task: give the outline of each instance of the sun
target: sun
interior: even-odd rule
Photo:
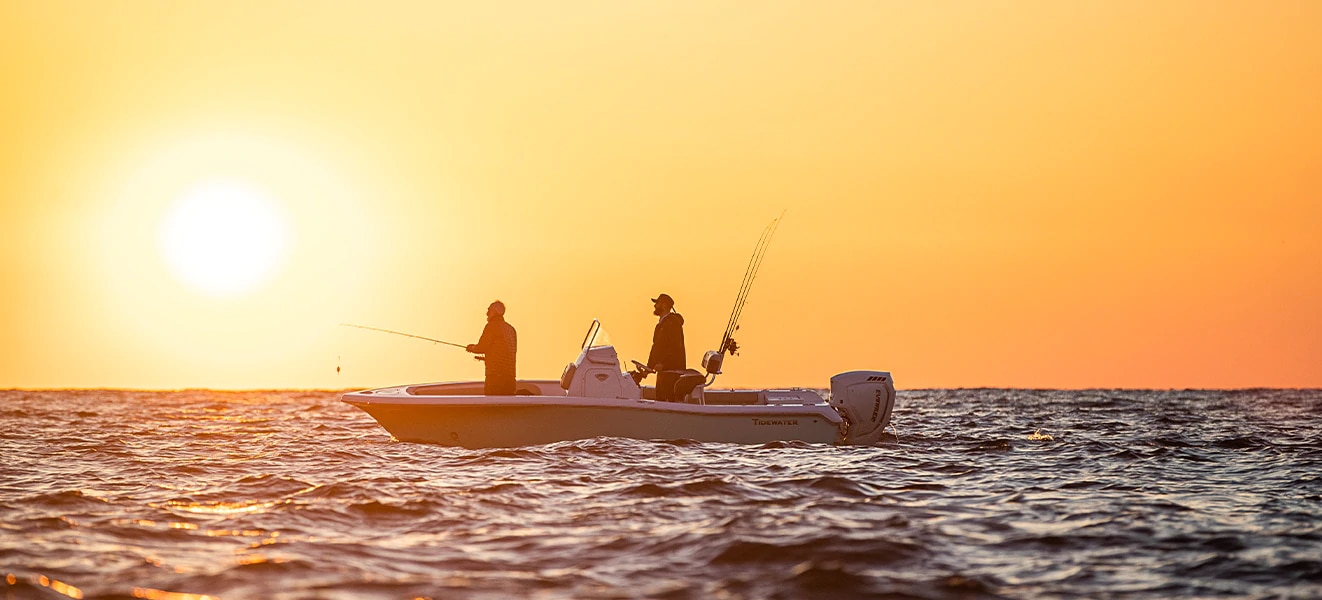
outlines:
[[[287,258],[290,236],[289,224],[280,204],[259,187],[241,181],[215,180],[199,184],[186,191],[170,206],[160,226],[158,239],[160,252],[171,274],[180,281],[205,294],[220,297],[238,296],[258,289],[276,274]]]

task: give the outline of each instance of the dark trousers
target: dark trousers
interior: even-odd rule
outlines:
[[[675,385],[682,372],[674,371],[661,371],[657,373],[656,398],[659,401],[666,401],[670,402],[679,401],[674,397]]]
[[[511,396],[516,394],[516,382],[514,378],[510,377],[489,377],[485,380],[484,391],[485,395],[490,396]]]

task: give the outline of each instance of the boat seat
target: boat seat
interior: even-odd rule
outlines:
[[[706,378],[699,371],[692,369],[686,369],[681,373],[676,381],[674,391],[674,397],[676,401],[689,402],[690,400],[689,395],[697,388],[703,384]],[[701,392],[699,392],[698,397],[699,403],[701,398]]]

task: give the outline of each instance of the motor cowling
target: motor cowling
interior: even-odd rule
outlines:
[[[895,400],[895,391],[890,373],[877,371],[851,371],[833,376],[830,381],[831,387],[830,403],[849,424],[840,443],[847,444],[868,445],[877,443],[881,438],[890,419]]]

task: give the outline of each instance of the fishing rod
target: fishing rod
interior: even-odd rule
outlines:
[[[381,332],[428,341],[435,343],[447,345],[467,349],[466,345],[454,343],[436,339],[385,329],[346,323],[341,323],[339,325]]]
[[[784,211],[765,228],[756,245],[737,294],[736,300],[719,349],[722,354],[728,352],[733,355],[738,352],[738,346],[732,336],[739,327],[738,322],[740,318],[750,290],[764,257],[769,244],[785,213]]]

